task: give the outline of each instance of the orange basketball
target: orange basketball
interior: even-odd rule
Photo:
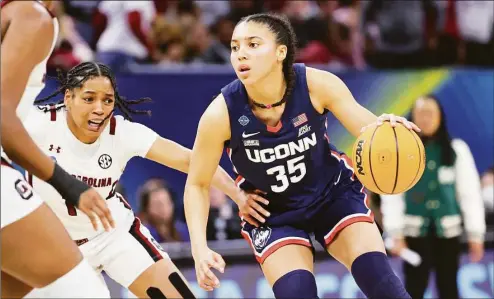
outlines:
[[[352,156],[354,171],[357,177],[368,190],[378,194],[396,194],[404,192],[411,188],[416,184],[423,174],[426,160],[424,147],[422,142],[416,133],[399,123],[394,129],[389,122],[385,122],[380,126],[375,125],[367,128],[357,139],[353,147]]]

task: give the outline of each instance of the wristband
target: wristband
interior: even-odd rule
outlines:
[[[53,174],[51,178],[46,181],[55,188],[60,194],[65,201],[71,204],[75,207],[78,207],[79,202],[81,194],[90,188],[88,185],[77,179],[69,174],[61,167],[55,162],[55,166]]]

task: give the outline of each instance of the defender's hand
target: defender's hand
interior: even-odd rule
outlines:
[[[260,203],[266,205],[270,204],[268,200],[256,194],[252,193],[248,193],[242,192],[242,194],[237,202],[238,208],[239,208],[240,216],[248,223],[257,227],[259,226],[259,223],[265,223],[265,217],[269,217],[270,213],[259,204]]]
[[[97,191],[91,188],[81,194],[78,207],[77,208],[87,215],[90,219],[94,229],[98,230],[97,219],[98,217],[106,231],[110,231],[110,226],[114,229],[115,224],[109,209],[105,200],[101,197]]]

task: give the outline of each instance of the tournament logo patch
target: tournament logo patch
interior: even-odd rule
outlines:
[[[260,227],[258,228],[254,228],[252,231],[252,241],[254,246],[258,251],[262,251],[267,244],[271,235],[272,230],[268,227]]]
[[[243,115],[238,119],[239,123],[243,126],[245,126],[249,123],[249,119],[244,115]]]
[[[99,166],[104,169],[108,169],[112,164],[112,159],[109,155],[105,154],[103,154],[99,157],[98,162]]]
[[[31,187],[26,181],[19,179],[15,181],[15,189],[24,200],[28,200],[33,196],[33,192]]]

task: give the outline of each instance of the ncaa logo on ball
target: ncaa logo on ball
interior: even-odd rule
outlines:
[[[355,155],[356,164],[357,172],[362,175],[365,175],[363,168],[362,161],[362,155],[363,147],[365,140],[359,140],[357,144]]]
[[[108,169],[112,164],[112,159],[109,155],[105,154],[104,154],[99,157],[98,162],[99,166],[104,169]]]

